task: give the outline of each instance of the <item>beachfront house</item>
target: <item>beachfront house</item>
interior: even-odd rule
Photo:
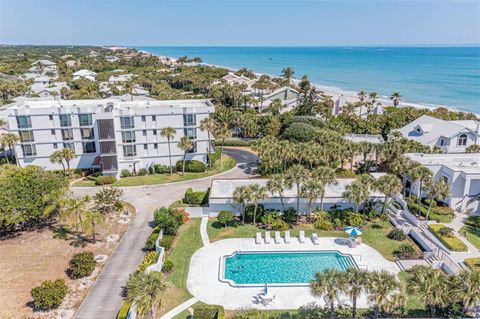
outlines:
[[[465,212],[476,213],[480,214],[480,153],[460,154],[431,154],[411,153],[405,155],[410,159],[417,162],[426,167],[431,171],[435,180],[443,179],[449,186],[451,195],[443,201],[451,208]],[[407,189],[410,194],[423,197],[428,195],[425,193],[421,193],[419,189],[420,183],[410,179],[407,175]]]
[[[208,143],[207,133],[199,129],[200,122],[215,110],[211,101],[205,99],[185,100],[124,101],[114,98],[109,99],[84,100],[63,100],[23,99],[7,106],[2,116],[8,121],[9,131],[18,134],[21,140],[15,147],[19,165],[23,167],[31,164],[50,169],[62,169],[61,163],[50,163],[49,157],[54,151],[66,148],[74,150],[77,156],[71,162],[71,167],[81,169],[99,168],[105,174],[118,176],[124,168],[134,173],[143,168],[147,169],[154,164],[168,165],[169,161],[167,139],[159,134],[163,127],[175,127],[176,134],[171,141],[172,165],[183,158],[184,152],[176,146],[182,136],[188,136],[193,142],[193,148],[187,152],[186,160],[194,159],[207,163]]]
[[[73,81],[78,80],[82,78],[94,81],[96,80],[96,75],[98,75],[94,72],[86,69],[82,69],[78,71],[77,70],[74,74],[73,72]]]
[[[230,72],[230,73],[223,77],[222,79],[226,81],[227,83],[231,84],[235,83],[236,84],[245,84],[249,85],[256,81],[256,79],[251,79],[242,75],[243,76],[238,76],[232,72]]]
[[[446,153],[461,153],[465,152],[466,148],[472,145],[480,143],[480,122],[472,120],[465,120],[447,121],[423,114],[422,116],[398,130],[404,137],[411,139],[431,147],[438,147]]]
[[[253,184],[258,184],[265,187],[267,183],[268,179],[213,179],[211,185],[209,199],[209,211],[216,214],[222,210],[229,210],[238,214],[240,211],[240,207],[234,200],[233,194],[236,188],[240,186],[247,186]],[[355,179],[337,179],[337,184],[330,184],[326,187],[325,196],[323,200],[324,209],[328,210],[335,206],[342,209],[349,208],[354,208],[355,204],[350,202],[343,197],[343,193],[345,192],[346,186],[352,183]],[[268,199],[261,201],[265,209],[273,209],[282,210],[282,205],[278,193],[274,194],[268,193]],[[282,197],[286,208],[291,207],[296,208],[296,189],[293,187],[284,190]],[[385,195],[377,191],[371,190],[369,200],[382,201],[385,199]],[[306,212],[308,203],[307,198],[300,198],[300,212]],[[312,208],[316,208],[320,207],[320,199],[316,199],[312,204]]]

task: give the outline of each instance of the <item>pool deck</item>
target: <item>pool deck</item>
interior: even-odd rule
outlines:
[[[230,255],[237,251],[308,251],[335,250],[352,256],[359,268],[371,270],[385,270],[397,274],[400,270],[396,264],[385,259],[378,251],[364,243],[356,248],[349,248],[342,239],[330,237],[321,237],[317,246],[307,237],[305,243],[299,243],[297,238],[292,238],[290,244],[275,244],[272,239],[272,244],[255,244],[255,238],[226,239],[214,242],[198,250],[192,257],[187,282],[187,287],[192,295],[204,303],[220,305],[230,310],[251,309],[295,309],[314,301],[321,305],[325,304],[323,298],[314,297],[310,292],[310,287],[272,287],[268,290],[276,295],[275,300],[268,306],[254,303],[253,298],[262,289],[258,287],[233,287],[227,283],[219,281],[220,261],[223,256]],[[362,295],[357,302],[359,307],[368,307],[366,296]],[[342,301],[349,299],[339,296]]]

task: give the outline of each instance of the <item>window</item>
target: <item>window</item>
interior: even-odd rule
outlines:
[[[61,127],[70,127],[71,125],[71,118],[69,114],[61,114],[60,116],[59,114],[60,122]]]
[[[37,154],[35,145],[22,145],[22,151],[25,157],[26,156],[36,156]]]
[[[136,146],[134,145],[126,145],[122,147],[124,148],[123,149],[124,157],[131,157],[136,156]]]
[[[147,131],[145,130],[142,131],[143,135],[143,136],[147,136]]]
[[[51,135],[54,135],[55,137],[56,133],[55,129],[51,129]]]
[[[147,121],[146,120],[146,116],[142,115],[144,116],[141,116],[142,123],[143,122]]]
[[[71,129],[63,129],[61,130],[62,132],[62,139],[65,140],[73,140],[73,130]]]
[[[445,145],[445,141],[442,137],[440,140],[440,146],[444,146]]]
[[[58,144],[57,143],[53,143],[53,147],[54,149],[58,149]]]
[[[125,131],[123,132],[122,133],[122,139],[123,143],[132,143],[136,141],[135,136],[135,132],[133,131]]]
[[[185,128],[184,131],[184,135],[190,138],[191,139],[195,139],[197,138],[196,133],[196,128]]]
[[[63,148],[66,149],[70,149],[75,151],[75,148],[74,143],[63,143]]]
[[[192,142],[193,147],[189,150],[188,149],[187,153],[193,153],[197,152],[197,142]]]
[[[96,151],[96,149],[95,142],[84,142],[83,144],[82,142],[83,149],[83,153],[95,153]]]
[[[144,144],[144,150],[148,150],[148,144]]]
[[[53,115],[49,115],[49,120],[52,121],[53,121]]]
[[[461,134],[458,138],[458,146],[466,146],[467,142],[467,134]]]
[[[153,130],[153,135],[157,135],[157,130]]]
[[[21,142],[33,142],[34,140],[34,135],[32,130],[27,130],[29,131],[19,131],[19,134]]]
[[[81,132],[82,139],[86,140],[90,140],[95,138],[94,133],[94,132],[93,128],[83,128],[82,127]]]
[[[154,115],[152,115],[152,121],[156,121],[156,116]]]
[[[120,117],[121,124],[121,128],[124,129],[129,129],[134,128],[134,118],[132,117]]]
[[[92,126],[93,123],[92,116],[91,114],[79,114],[79,122],[80,126]]]
[[[184,126],[192,126],[196,125],[196,114],[184,114]]]
[[[158,144],[155,143],[154,145],[154,149],[158,149]]]
[[[32,128],[31,121],[31,120],[30,116],[18,116],[16,117],[18,128],[22,129],[23,128]]]

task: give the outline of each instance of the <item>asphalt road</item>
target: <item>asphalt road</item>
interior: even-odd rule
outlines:
[[[151,223],[153,219],[153,213],[156,208],[169,205],[183,196],[187,188],[191,187],[195,190],[203,190],[211,185],[211,181],[215,176],[177,183],[123,188],[125,200],[136,207],[137,213],[121,240],[117,248],[108,260],[97,280],[75,315],[76,319],[104,319],[115,318],[123,302],[122,292],[130,273],[134,272],[144,256],[143,248],[146,240],[152,231]],[[225,178],[242,178],[251,177],[250,172],[254,171],[257,158],[254,154],[242,150],[232,149],[225,149],[225,153],[235,158],[238,163],[237,168],[220,175]],[[99,189],[92,187],[71,188],[76,196],[92,195]]]

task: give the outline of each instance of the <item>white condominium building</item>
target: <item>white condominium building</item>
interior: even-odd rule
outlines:
[[[147,168],[155,164],[169,165],[168,139],[160,135],[160,129],[172,126],[177,132],[170,142],[172,165],[183,158],[183,151],[177,147],[181,137],[188,136],[193,142],[194,147],[187,153],[187,158],[206,162],[208,151],[208,134],[199,129],[200,121],[214,111],[214,105],[208,100],[178,100],[125,102],[111,99],[87,100],[44,100],[26,99],[8,106],[4,113],[8,123],[8,130],[18,134],[22,140],[15,148],[20,166],[32,164],[49,169],[62,169],[61,164],[51,163],[49,157],[54,151],[65,148],[74,149],[77,156],[71,163],[71,168],[89,169],[94,168],[101,169],[105,175],[119,175],[122,169],[127,169],[134,173],[143,168]]]

